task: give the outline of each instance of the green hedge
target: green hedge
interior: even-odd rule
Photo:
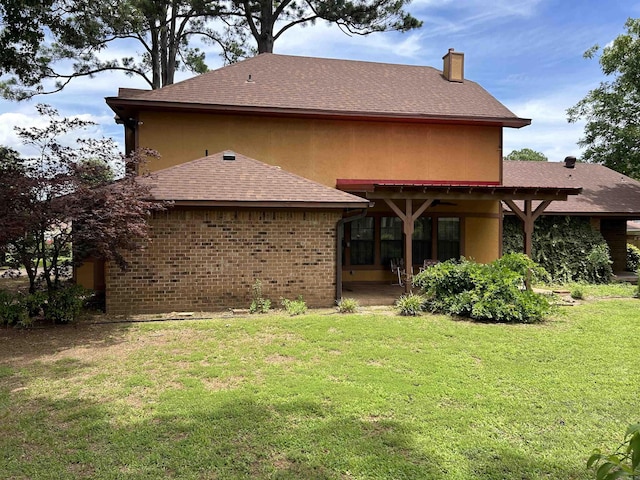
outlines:
[[[600,283],[608,283],[612,275],[610,255],[608,246],[601,233],[593,229],[587,218],[548,216],[537,218],[535,223],[532,241],[532,259],[543,267],[550,274],[553,281],[558,283],[575,282]],[[504,221],[503,238],[503,253],[520,253],[524,251],[522,226],[521,221],[514,217],[506,217]]]

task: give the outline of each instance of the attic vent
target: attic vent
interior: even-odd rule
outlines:
[[[576,161],[576,157],[574,156],[567,156],[564,161],[566,169],[567,168],[572,169],[575,167]]]
[[[234,152],[230,151],[225,151],[223,154],[223,160],[230,161],[234,161],[236,158],[236,156]]]

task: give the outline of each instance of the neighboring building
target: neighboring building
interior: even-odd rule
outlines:
[[[313,305],[331,305],[341,294],[342,282],[392,282],[391,259],[403,258],[406,265],[421,266],[426,259],[442,260],[463,255],[485,263],[501,256],[501,200],[525,202],[563,200],[581,190],[577,186],[557,184],[547,189],[524,179],[520,185],[503,186],[502,131],[504,127],[521,128],[531,120],[519,118],[477,84],[464,78],[464,55],[450,50],[444,57],[443,70],[425,67],[264,54],[155,91],[121,89],[118,96],[105,99],[124,126],[127,151],[143,146],[157,150],[162,158],[149,169],[157,174],[156,198],[175,200],[175,207],[151,219],[153,243],[143,253],[133,254],[131,270],[123,274],[110,265],[106,266],[107,309],[113,313],[248,306],[253,280],[261,279],[265,296],[272,299],[302,295]],[[264,177],[264,190],[258,200],[234,196],[261,186],[260,177],[245,177],[242,168],[250,165],[279,175]],[[315,185],[296,191],[295,199],[284,195],[292,178]],[[218,152],[236,151],[236,160],[225,163]],[[532,226],[534,213],[525,209],[522,217]]]
[[[517,185],[526,180],[544,187],[552,186],[556,184],[582,186],[582,193],[577,196],[572,196],[563,202],[552,202],[541,215],[572,216],[588,217],[593,227],[600,231],[609,245],[614,271],[625,271],[626,264],[627,221],[640,219],[640,182],[601,165],[584,163],[558,162],[504,161],[504,185]]]

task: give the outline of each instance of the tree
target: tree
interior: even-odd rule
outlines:
[[[227,2],[222,17],[228,20],[240,17],[240,22],[233,25],[235,30],[248,29],[256,43],[258,53],[273,53],[274,41],[294,26],[312,23],[318,20],[323,20],[337,25],[348,34],[365,35],[375,32],[392,31],[405,32],[419,27],[423,24],[402,9],[412,0],[374,0],[370,1],[318,0],[285,0],[281,1],[267,0],[252,1],[237,1]]]
[[[575,122],[581,119],[586,120],[584,136],[579,142],[580,146],[586,147],[583,157],[585,161],[603,164],[612,169],[640,180],[640,19],[630,19],[625,23],[626,33],[619,35],[612,43],[601,49],[597,44],[585,53],[585,58],[593,58],[601,51],[599,62],[603,73],[612,79],[603,82],[567,111],[569,122]]]
[[[132,168],[125,177],[113,182],[106,173],[109,164],[117,157],[115,144],[110,140],[79,140],[75,147],[64,146],[59,140],[62,136],[89,126],[91,122],[76,119],[60,118],[56,110],[40,104],[37,111],[49,120],[48,125],[29,129],[16,128],[24,143],[37,149],[39,155],[25,160],[9,149],[0,149],[1,197],[2,210],[0,217],[0,249],[7,249],[14,258],[13,268],[25,268],[29,281],[31,294],[36,291],[39,279],[44,281],[49,294],[59,288],[64,271],[71,263],[64,259],[72,241],[81,246],[81,254],[93,254],[118,263],[123,268],[127,267],[122,251],[136,249],[147,237],[147,218],[151,211],[162,208],[161,204],[149,200],[149,190],[137,181]],[[124,161],[136,164],[142,162],[152,152],[138,152]]]
[[[506,156],[505,155],[504,160],[514,160],[537,161],[548,161],[548,158],[541,152],[536,151],[529,148],[525,148],[518,150],[514,150]]]
[[[185,70],[200,73],[206,72],[205,54],[200,48],[191,46],[198,41],[219,46],[226,63],[231,63],[250,55],[273,51],[275,41],[293,27],[323,20],[337,25],[348,34],[366,35],[370,33],[394,30],[403,32],[419,27],[422,23],[403,10],[412,0],[281,0],[247,0],[243,1],[217,0],[105,0],[98,2],[91,0],[4,0],[0,5],[0,48],[6,53],[0,61],[0,74],[11,74],[12,78],[0,83],[0,92],[7,98],[20,100],[41,93],[52,93],[62,89],[74,78],[94,75],[107,70],[117,70],[144,78],[153,90],[173,83],[176,71]],[[105,59],[104,51],[118,43],[129,50],[140,49],[138,56]],[[63,69],[70,64],[71,70]]]

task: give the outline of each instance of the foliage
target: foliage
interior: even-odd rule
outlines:
[[[400,315],[407,316],[416,316],[420,314],[423,310],[424,299],[421,295],[410,293],[401,296],[396,302],[395,305],[396,309],[399,311]]]
[[[600,283],[609,283],[612,273],[608,247],[600,232],[593,229],[589,223],[588,219],[574,217],[542,216],[536,220],[532,240],[532,259],[543,267],[550,274],[553,281],[557,283],[577,282]],[[516,217],[506,217],[503,226],[503,249],[506,253],[523,251],[523,239],[521,223]]]
[[[77,319],[85,304],[86,299],[90,297],[90,291],[78,285],[70,285],[57,289],[49,295],[47,300],[43,306],[45,319],[57,323],[67,323],[72,322]]]
[[[633,272],[637,272],[640,267],[640,249],[632,244],[626,244],[627,253],[626,270]]]
[[[27,321],[29,317],[27,311],[17,294],[13,294],[4,290],[0,290],[0,325],[4,325],[21,324]]]
[[[601,163],[610,168],[634,178],[640,178],[640,150],[639,146],[640,128],[637,120],[640,116],[640,19],[629,18],[625,24],[626,32],[618,36],[613,42],[602,48],[596,45],[587,51],[584,56],[591,59],[601,52],[599,62],[603,74],[612,79],[603,82],[567,111],[569,122],[586,121],[584,136],[578,143],[585,148],[583,159],[590,162]]]
[[[587,462],[587,467],[592,468],[596,470],[596,478],[599,480],[612,480],[623,478],[640,479],[640,423],[627,427],[623,442],[614,454],[604,454],[599,450],[596,449]]]
[[[249,310],[250,313],[266,313],[270,310],[271,304],[271,300],[263,298],[262,289],[262,282],[257,278],[252,286],[252,299]]]
[[[548,158],[542,153],[529,148],[524,148],[519,150],[514,150],[504,157],[504,160],[519,161],[517,160],[532,161],[548,161]]]
[[[225,0],[112,0],[97,2],[89,0],[46,0],[41,3],[22,0],[7,0],[0,4],[0,46],[6,54],[0,62],[0,74],[13,74],[11,78],[0,85],[0,89],[7,98],[22,99],[44,92],[59,91],[74,78],[91,76],[107,70],[116,70],[143,78],[153,90],[173,83],[176,71],[184,69],[198,74],[207,71],[205,51],[193,45],[198,42],[219,47],[226,62],[231,62],[256,53],[273,52],[274,42],[293,27],[313,24],[320,19],[336,25],[348,34],[366,35],[373,32],[392,31],[406,31],[420,27],[422,23],[403,10],[412,0],[362,0],[356,1],[286,0],[282,1],[264,0],[235,1]],[[105,53],[110,47],[114,50],[140,51],[139,56],[128,55],[120,59]]]
[[[590,281],[593,283],[609,283],[613,274],[611,266],[612,262],[610,258],[609,247],[605,242],[594,246],[586,257],[587,265],[587,273],[591,276]]]
[[[37,109],[47,123],[44,127],[16,128],[24,144],[34,148],[39,154],[34,158],[20,158],[10,152],[0,158],[0,214],[0,249],[10,251],[14,269],[24,268],[29,279],[31,293],[35,293],[38,280],[44,281],[49,292],[59,288],[61,279],[72,265],[67,257],[72,239],[74,243],[74,261],[80,261],[90,255],[114,261],[122,268],[128,266],[122,252],[140,248],[141,242],[147,239],[147,218],[152,211],[163,208],[162,204],[146,200],[149,196],[149,189],[139,181],[134,171],[154,152],[139,151],[124,159],[117,154],[115,144],[109,140],[78,140],[74,147],[63,145],[60,138],[86,128],[93,123],[78,119],[60,118],[56,110],[44,105],[38,105]],[[118,161],[129,164],[125,177],[110,183],[109,165]]]
[[[522,254],[513,254],[485,265],[464,259],[443,262],[414,276],[414,285],[422,289],[425,299],[425,308],[429,311],[469,317],[476,320],[502,322],[532,323],[542,321],[551,311],[551,305],[548,297],[523,289],[527,273],[522,268],[532,262]],[[532,269],[532,276],[546,277],[544,270],[534,265]]]
[[[291,300],[284,298],[281,299],[281,304],[285,309],[288,314],[292,316],[298,315],[306,313],[308,309],[306,303],[300,295],[297,299]]]
[[[15,325],[23,327],[31,325],[33,317],[39,316],[47,299],[46,292],[39,291],[32,293],[13,292],[0,290],[0,325]]]
[[[584,299],[584,289],[582,285],[577,284],[571,288],[570,294],[571,298],[578,300],[580,299]]]
[[[337,307],[339,313],[356,313],[360,306],[358,300],[353,298],[345,297],[338,302]]]

